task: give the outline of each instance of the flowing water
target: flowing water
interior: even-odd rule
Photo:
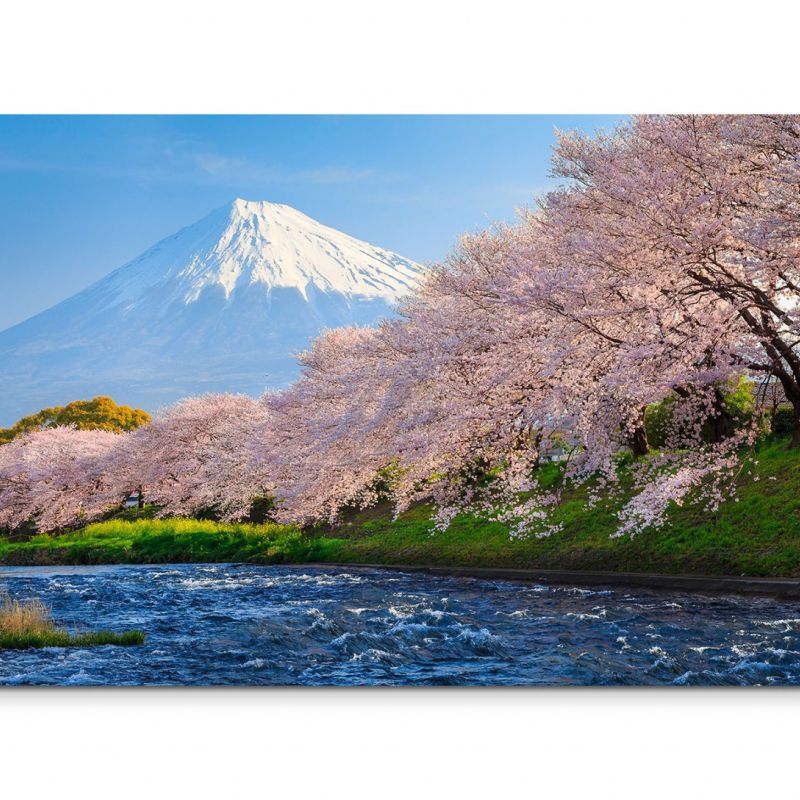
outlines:
[[[194,684],[419,685],[774,684],[800,684],[800,604],[765,598],[614,589],[607,590],[359,569],[214,565],[0,568],[0,586],[19,598],[39,597],[50,606],[57,621],[71,630],[140,628],[148,634],[145,646],[0,651],[0,684]]]

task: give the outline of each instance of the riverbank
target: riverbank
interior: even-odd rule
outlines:
[[[415,506],[395,519],[386,505],[347,514],[341,525],[302,532],[293,526],[233,524],[183,519],[110,520],[62,535],[38,536],[18,541],[0,537],[0,564],[13,565],[237,562],[266,564],[315,563],[458,569],[531,570],[565,572],[642,574],[672,576],[732,576],[777,579],[800,578],[800,451],[788,451],[784,440],[771,440],[760,445],[750,466],[758,480],[743,476],[736,501],[727,501],[714,513],[691,506],[673,508],[668,526],[629,538],[609,538],[616,526],[619,501],[586,509],[584,488],[566,494],[564,502],[554,510],[554,520],[563,524],[563,531],[543,539],[511,540],[505,525],[465,515],[455,518],[447,531],[434,534],[428,506]]]
[[[563,502],[553,510],[553,521],[564,526],[560,532],[541,539],[510,540],[506,525],[465,515],[455,518],[446,532],[432,533],[429,508],[415,507],[393,521],[388,509],[372,509],[353,514],[342,527],[320,533],[344,539],[336,548],[336,560],[349,563],[394,564],[421,566],[550,570],[702,576],[739,576],[769,578],[800,578],[800,451],[787,449],[787,440],[773,439],[761,444],[742,472],[736,499],[726,501],[713,513],[691,504],[671,509],[668,524],[658,530],[648,530],[634,537],[610,538],[619,523],[617,513],[626,497],[586,509],[586,487],[565,494]]]
[[[319,552],[316,540],[303,535],[296,527],[273,524],[219,523],[211,521],[179,518],[159,519],[144,518],[135,520],[114,519],[92,524],[78,530],[56,535],[38,535],[16,541],[0,537],[0,564],[21,566],[182,563],[301,563],[314,558]]]
[[[410,565],[384,565],[338,564],[334,566],[356,571],[380,569],[396,572],[421,573],[431,575],[475,578],[483,580],[498,580],[574,586],[618,587],[726,594],[764,595],[789,600],[800,600],[800,578],[755,578],[724,576],[668,575],[652,573],[608,572],[494,568],[490,567],[445,567]],[[328,567],[333,565],[308,563],[296,566],[299,570],[306,567]]]

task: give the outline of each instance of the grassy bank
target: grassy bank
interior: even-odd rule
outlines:
[[[774,577],[800,577],[800,452],[787,450],[785,440],[767,441],[757,449],[752,467],[758,481],[743,476],[738,489],[738,502],[727,501],[714,514],[690,505],[672,509],[668,526],[629,538],[611,539],[608,535],[616,529],[622,500],[586,510],[584,488],[567,494],[565,500],[554,512],[553,520],[564,524],[562,532],[540,540],[509,541],[506,526],[465,516],[457,517],[446,532],[430,535],[429,508],[416,508],[392,522],[386,513],[363,511],[337,532],[347,537],[336,553],[342,561],[554,569]]]
[[[101,631],[72,634],[58,628],[44,604],[34,599],[21,602],[4,594],[0,599],[0,649],[20,649],[50,647],[83,647],[107,645],[125,646],[140,645],[145,642],[145,633],[136,630],[119,633],[108,631]]]
[[[297,562],[312,560],[316,549],[315,541],[304,536],[295,527],[272,524],[254,525],[173,518],[169,519],[109,520],[89,525],[83,529],[59,535],[40,535],[18,542],[0,538],[0,563],[14,565],[141,563],[257,562],[266,563]]]
[[[62,536],[38,536],[22,543],[0,539],[0,562],[8,564],[151,563],[221,561],[268,563],[337,562],[652,572],[676,574],[800,577],[800,452],[786,450],[786,441],[770,440],[759,446],[753,467],[759,481],[742,478],[738,502],[728,501],[714,513],[690,506],[672,509],[670,524],[661,530],[645,532],[632,539],[610,539],[622,500],[587,510],[584,505],[585,489],[574,490],[555,511],[555,520],[564,523],[563,531],[548,538],[510,541],[506,526],[465,515],[455,519],[447,532],[433,534],[427,506],[417,506],[393,521],[388,508],[376,508],[350,515],[335,529],[322,528],[305,534],[290,526],[227,524],[189,520],[108,520]]]

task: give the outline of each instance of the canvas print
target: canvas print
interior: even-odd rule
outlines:
[[[302,685],[355,686],[800,685],[800,115],[521,116],[0,116],[0,674],[2,685]]]

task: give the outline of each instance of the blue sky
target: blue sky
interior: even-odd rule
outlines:
[[[330,226],[424,263],[444,257],[462,232],[478,230],[498,220],[512,219],[516,208],[527,203],[553,183],[548,175],[554,128],[591,130],[612,125],[620,118],[592,116],[384,116],[302,117],[256,116],[24,117],[0,116],[0,329],[6,328],[73,294],[132,258],[157,241],[237,197],[286,203]]]

